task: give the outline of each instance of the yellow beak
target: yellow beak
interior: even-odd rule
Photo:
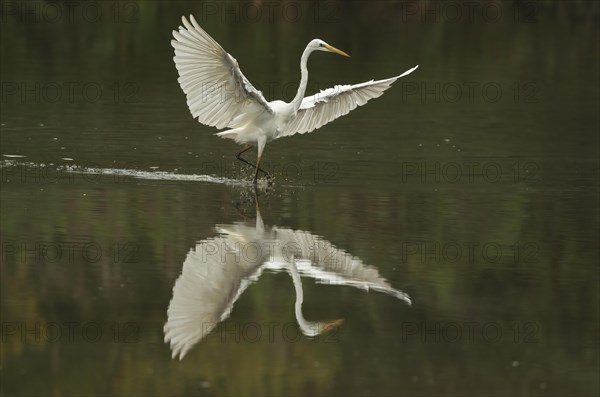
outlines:
[[[344,319],[339,319],[335,320],[324,322],[320,324],[320,332],[324,332],[332,330],[340,326],[344,321]]]
[[[347,57],[351,57],[348,54],[334,47],[327,44],[325,44],[324,47],[328,49],[331,52],[336,53]]]

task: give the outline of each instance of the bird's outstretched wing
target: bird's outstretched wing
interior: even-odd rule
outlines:
[[[308,232],[275,227],[275,231],[280,245],[285,248],[284,256],[289,260],[293,259],[298,269],[301,274],[315,279],[324,284],[346,285],[367,290],[373,290],[388,294],[404,301],[410,305],[411,301],[410,297],[405,293],[392,287],[379,273],[375,267],[364,264],[360,259],[349,254],[343,250],[335,247],[332,243]]]
[[[413,68],[396,77],[376,81],[372,80],[367,82],[353,85],[336,85],[335,87],[324,90],[312,96],[304,98],[297,113],[297,117],[290,122],[282,134],[282,136],[292,135],[298,133],[303,134],[314,130],[348,113],[357,107],[365,104],[371,99],[381,96],[396,80],[413,72],[418,66],[418,65]]]
[[[170,343],[173,357],[183,358],[192,346],[205,337],[222,321],[228,317],[237,299],[252,282],[260,276],[260,268],[256,266],[242,266],[235,259],[244,255],[235,256],[235,241],[222,237],[200,241],[194,250],[189,252],[184,262],[182,271],[173,288],[173,296],[168,309],[168,318],[164,328],[165,342]],[[222,254],[227,251],[227,255]]]
[[[187,104],[193,116],[201,123],[219,128],[229,127],[234,128],[243,124],[246,117],[261,112],[273,112],[261,92],[256,89],[242,73],[235,58],[229,54],[211,37],[200,27],[191,14],[190,19],[182,18],[183,25],[178,31],[173,31],[174,39],[171,43],[175,50],[174,60],[180,77],[178,81],[187,97]]]

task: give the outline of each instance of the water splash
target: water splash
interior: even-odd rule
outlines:
[[[57,165],[50,163],[19,162],[14,160],[2,160],[0,163],[0,168],[9,168],[18,167],[35,169],[40,167],[51,168],[57,172],[76,173],[88,175],[97,175],[138,179],[147,180],[203,182],[222,184],[233,186],[252,186],[252,181],[246,180],[234,179],[209,175],[197,174],[182,174],[174,172],[152,170],[152,171],[121,168],[86,167],[68,164],[69,165]]]

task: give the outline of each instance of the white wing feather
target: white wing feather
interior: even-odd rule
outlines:
[[[175,50],[174,60],[180,77],[178,81],[187,97],[187,104],[193,116],[201,123],[219,128],[229,127],[234,128],[244,124],[247,117],[251,115],[255,117],[258,113],[265,112],[273,113],[262,93],[255,88],[242,73],[236,60],[199,26],[191,14],[189,22],[184,16],[182,20],[184,26],[173,32],[175,40],[170,41]]]
[[[289,123],[281,136],[286,136],[298,133],[303,134],[314,130],[348,113],[357,107],[366,104],[369,100],[380,96],[398,79],[411,73],[418,68],[418,65],[413,68],[396,77],[376,81],[372,80],[367,82],[353,85],[337,85],[333,88],[326,89],[317,94],[303,99],[297,114],[296,118]]]
[[[257,227],[248,227],[241,224],[222,225],[217,228],[221,236],[200,241],[186,256],[181,274],[174,285],[173,294],[167,313],[168,318],[164,328],[165,342],[170,344],[173,356],[181,360],[194,345],[204,338],[221,322],[228,318],[235,303],[244,291],[259,278],[265,269],[276,272],[289,268],[291,260],[295,262],[300,273],[324,283],[350,286],[367,290],[374,290],[389,294],[411,305],[410,297],[405,293],[392,287],[379,273],[377,269],[364,263],[320,237],[304,231],[274,227],[267,232],[257,223]],[[242,253],[249,246],[263,247],[258,250],[261,254],[251,259]]]
[[[294,257],[298,269],[301,274],[315,279],[324,284],[346,285],[366,290],[370,289],[391,295],[411,305],[411,298],[405,293],[391,287],[389,283],[381,276],[376,268],[363,263],[361,259],[353,256],[341,249],[337,248],[330,242],[308,232],[275,227],[278,242],[281,246],[286,248],[286,255]]]
[[[222,321],[228,317],[234,304],[247,287],[260,276],[260,262],[253,264],[236,261],[244,255],[235,255],[237,247],[235,239],[230,238],[218,237],[199,242],[194,250],[189,252],[184,262],[182,271],[173,288],[173,296],[168,309],[168,320],[164,327],[165,342],[170,343],[173,358],[178,356],[180,360],[186,355],[189,349],[206,336]],[[227,251],[227,255],[222,254]]]

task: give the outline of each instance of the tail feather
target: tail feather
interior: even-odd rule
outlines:
[[[224,131],[214,134],[224,139],[232,139],[236,140],[237,137],[240,131],[240,128],[235,128]]]

